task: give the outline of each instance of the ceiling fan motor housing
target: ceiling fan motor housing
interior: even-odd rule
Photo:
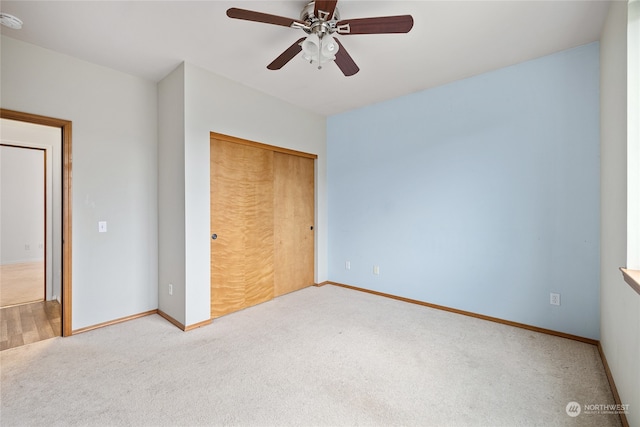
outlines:
[[[329,15],[322,16],[322,11],[319,13],[321,16],[315,16],[315,1],[310,1],[302,11],[300,17],[301,20],[309,23],[309,28],[303,30],[309,34],[313,33],[321,36],[335,32],[336,24],[340,19],[340,15],[337,7],[334,9],[333,17],[327,16]]]

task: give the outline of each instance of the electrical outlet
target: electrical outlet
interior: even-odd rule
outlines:
[[[374,265],[373,269],[373,273],[374,275],[378,275],[380,274],[380,270],[378,265]]]
[[[560,300],[560,294],[558,293],[550,293],[550,304],[553,305],[559,306],[561,305]]]
[[[170,284],[168,286],[168,291],[169,295],[173,295],[173,286],[174,285]]]
[[[345,264],[345,268],[346,270],[350,270],[351,266],[350,261],[346,261]]]

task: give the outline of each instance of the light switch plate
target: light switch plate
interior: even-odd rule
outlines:
[[[98,224],[98,230],[100,233],[104,233],[107,232],[107,222],[105,221],[99,221]]]

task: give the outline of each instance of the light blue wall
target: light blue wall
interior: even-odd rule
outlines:
[[[460,81],[327,118],[329,232],[329,280],[342,283],[599,340],[599,45],[594,43]],[[561,307],[549,305],[549,292],[561,293]],[[380,275],[373,275],[373,265],[380,265]],[[345,270],[345,261],[351,261],[351,270]]]

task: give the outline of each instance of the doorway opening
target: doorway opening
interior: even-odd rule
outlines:
[[[2,119],[2,141],[0,141],[0,192],[1,196],[0,213],[0,308],[15,306],[29,303],[55,299],[53,285],[54,270],[60,270],[59,265],[54,267],[51,244],[52,223],[56,223],[51,211],[52,199],[51,182],[51,168],[47,171],[47,150],[51,159],[51,149],[36,147],[13,140],[7,131],[9,121]],[[56,142],[60,145],[60,130],[55,128],[43,128],[54,132],[42,136],[43,143]],[[25,128],[21,133],[27,136]],[[57,227],[58,240],[60,227]],[[23,122],[10,122],[20,124]],[[37,126],[29,124],[24,126]]]
[[[13,345],[9,347],[9,337],[4,337],[5,325],[10,320],[17,321],[23,318],[28,322],[40,323],[41,328],[25,338],[30,342],[34,342],[36,334],[47,339],[51,329],[58,331],[57,335],[68,336],[72,335],[72,296],[71,289],[72,267],[71,246],[72,242],[71,225],[71,190],[72,186],[71,121],[41,116],[4,109],[0,109],[0,117],[3,123],[2,130],[2,145],[22,148],[22,152],[39,150],[44,153],[45,192],[46,219],[43,224],[44,234],[41,239],[36,237],[29,242],[13,245],[27,252],[31,251],[38,256],[42,249],[41,270],[37,265],[37,260],[24,258],[30,264],[31,270],[41,271],[45,279],[41,291],[41,300],[37,302],[2,308],[2,320],[3,326],[2,349],[18,346],[21,338],[18,333],[19,325],[13,328],[16,335],[13,339]],[[34,124],[33,129],[56,131],[59,139],[56,144],[45,142],[36,138],[30,143],[21,142],[10,132],[28,124]],[[13,261],[20,260],[18,256],[13,256]]]

